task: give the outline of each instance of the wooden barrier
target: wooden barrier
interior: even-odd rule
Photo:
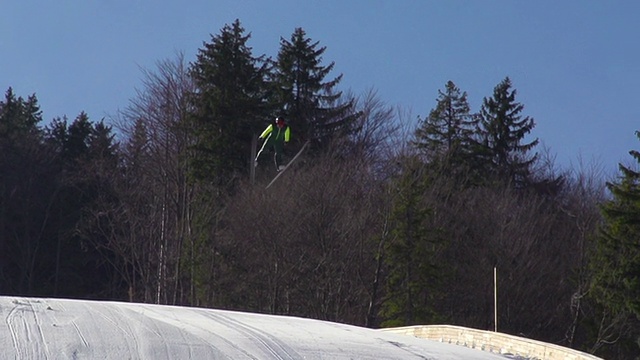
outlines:
[[[579,351],[557,345],[501,333],[447,325],[427,325],[423,326],[413,326],[381,329],[379,330],[401,334],[464,346],[494,353],[515,355],[529,359],[554,360],[602,360],[601,358]]]

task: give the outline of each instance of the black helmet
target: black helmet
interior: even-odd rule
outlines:
[[[276,116],[275,123],[278,124],[284,124],[284,118],[280,116],[278,116],[277,118]]]

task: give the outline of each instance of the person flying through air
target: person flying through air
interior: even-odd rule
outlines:
[[[276,117],[275,124],[270,124],[261,134],[259,138],[264,140],[263,144],[255,159],[255,166],[257,166],[259,161],[265,150],[270,149],[274,150],[274,160],[276,168],[279,172],[286,167],[282,161],[282,156],[284,149],[284,145],[290,141],[291,134],[290,127],[285,122],[283,117]]]

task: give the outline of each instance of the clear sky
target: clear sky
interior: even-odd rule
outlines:
[[[413,118],[426,115],[435,105],[438,90],[450,79],[468,94],[472,111],[479,110],[483,98],[492,95],[493,88],[508,75],[511,79],[519,100],[525,107],[523,115],[534,117],[537,125],[532,134],[556,156],[560,168],[577,167],[578,161],[601,164],[608,172],[615,172],[618,162],[632,163],[628,150],[640,148],[635,132],[640,129],[640,19],[640,1],[568,0],[517,1],[513,0],[325,0],[321,1],[199,0],[172,1],[166,0],[5,0],[0,8],[0,90],[4,93],[9,86],[20,96],[37,95],[46,122],[65,115],[72,120],[83,110],[94,120],[108,119],[127,106],[141,84],[141,68],[153,70],[158,61],[176,58],[176,52],[183,52],[189,61],[194,60],[198,49],[224,26],[238,19],[251,36],[249,43],[255,55],[276,56],[280,37],[289,38],[296,27],[302,27],[309,37],[327,48],[323,58],[325,63],[336,62],[333,76],[344,74],[340,89],[358,94],[374,88],[382,101],[411,112]]]

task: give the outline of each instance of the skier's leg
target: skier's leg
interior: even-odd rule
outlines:
[[[276,142],[275,144],[274,142],[274,147],[275,157],[274,155],[276,168],[279,171],[283,169],[284,168],[284,164],[282,160],[283,144],[278,142]]]
[[[278,153],[274,150],[274,156],[273,158],[276,171],[278,171],[279,167],[278,157]]]

